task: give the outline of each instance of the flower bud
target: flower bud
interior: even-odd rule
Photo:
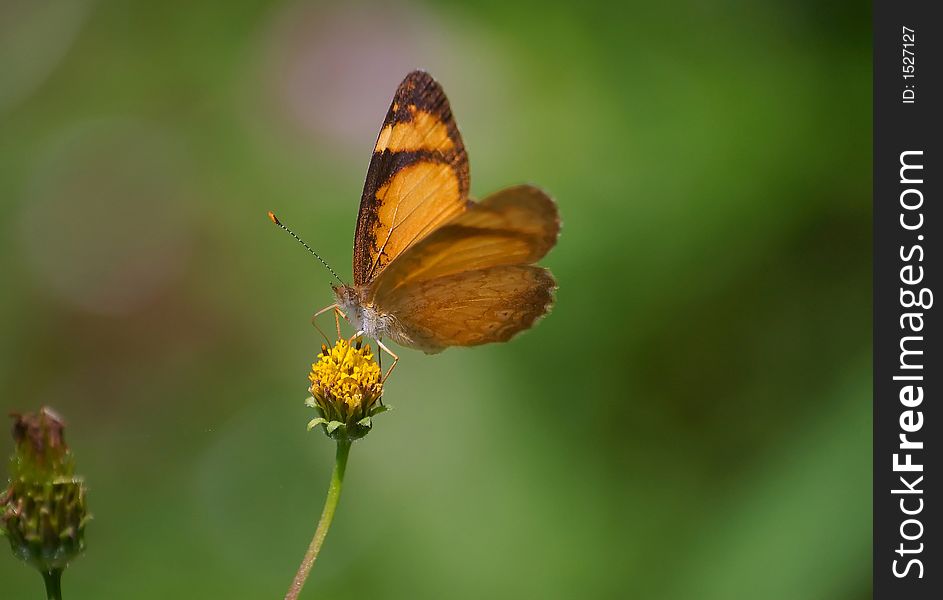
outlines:
[[[84,528],[89,519],[86,506],[86,490],[83,480],[74,476],[72,455],[64,439],[64,428],[61,417],[45,406],[36,414],[14,415],[13,435],[15,448],[11,461],[11,474],[9,486],[0,496],[0,530],[8,537],[14,554],[44,572],[60,571],[84,550]]]

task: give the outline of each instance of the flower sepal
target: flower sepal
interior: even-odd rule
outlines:
[[[373,426],[372,417],[376,415],[387,411],[393,408],[387,405],[376,404],[370,410],[368,415],[349,424],[342,421],[329,419],[325,415],[324,411],[320,408],[314,397],[308,397],[305,402],[306,406],[315,409],[320,416],[313,419],[306,425],[309,432],[320,425],[327,436],[338,441],[352,441],[362,438],[370,432]]]

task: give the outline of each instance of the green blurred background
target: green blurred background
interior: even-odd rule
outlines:
[[[307,319],[331,301],[328,273],[264,217],[273,208],[347,278],[357,205],[372,145],[397,82],[415,66],[430,70],[447,90],[469,151],[475,197],[521,181],[537,183],[556,196],[564,222],[563,236],[546,261],[561,283],[555,309],[537,328],[505,345],[450,350],[434,357],[406,349],[385,397],[395,407],[353,451],[339,514],[303,598],[571,598],[852,600],[871,597],[870,229],[871,203],[870,6],[852,2],[548,2],[382,3],[0,0],[0,408],[4,413],[51,404],[68,419],[68,438],[90,487],[89,551],[65,573],[65,598],[280,598],[313,532],[332,465],[333,445],[320,433],[306,433],[306,373],[321,343]],[[40,576],[1,550],[0,597],[41,598]]]

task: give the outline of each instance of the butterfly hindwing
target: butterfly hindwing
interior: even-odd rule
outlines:
[[[466,271],[474,271],[497,266],[531,264],[543,257],[554,245],[559,234],[560,224],[556,205],[546,193],[534,186],[522,185],[505,189],[489,196],[479,203],[474,203],[462,214],[440,227],[404,252],[372,284],[367,298],[382,308],[388,298],[399,289],[412,283],[443,277]]]
[[[423,238],[444,223],[465,211],[468,203],[469,175],[467,156],[447,99],[441,87],[427,72],[414,71],[405,78],[398,88],[379,134],[368,170],[361,201],[355,234],[353,263],[354,283],[359,286],[369,283],[392,261],[407,248]]]
[[[394,338],[398,343],[432,353],[438,352],[449,346],[468,346],[507,341],[516,334],[533,326],[536,320],[551,310],[556,283],[548,270],[534,265],[511,265],[461,272],[430,280],[414,282],[401,288],[387,299],[390,312],[398,317]]]
[[[544,256],[556,242],[560,226],[556,205],[544,192],[532,186],[517,186],[493,194],[436,230],[404,252],[372,284],[367,295],[368,302],[383,314],[392,315],[396,324],[394,331],[400,343],[434,353],[449,346],[468,346],[508,340],[515,334],[532,326],[535,321],[550,309],[556,285],[548,270],[530,264]]]

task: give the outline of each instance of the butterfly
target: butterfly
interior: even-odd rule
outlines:
[[[397,361],[397,356],[382,343],[383,338],[430,354],[452,346],[469,346],[506,341],[531,326],[551,309],[557,284],[548,269],[533,265],[555,245],[561,227],[556,204],[545,192],[529,184],[506,188],[476,202],[469,199],[469,164],[464,145],[443,89],[428,73],[418,70],[408,74],[397,89],[378,136],[366,176],[355,230],[353,254],[353,285],[332,285],[336,302],[315,315],[338,310],[360,334],[372,338]]]

